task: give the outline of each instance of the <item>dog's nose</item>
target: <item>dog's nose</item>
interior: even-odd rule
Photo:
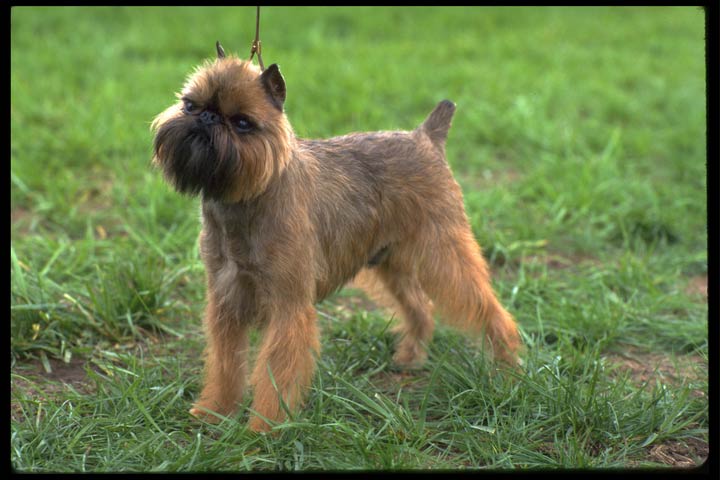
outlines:
[[[206,110],[202,112],[200,116],[200,120],[206,125],[210,125],[218,123],[220,119],[219,115],[213,112]]]

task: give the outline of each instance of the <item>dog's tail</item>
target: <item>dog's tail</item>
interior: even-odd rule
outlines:
[[[434,109],[423,123],[419,127],[430,139],[433,143],[439,146],[443,146],[446,140],[451,123],[452,118],[456,107],[454,103],[448,100],[443,100]]]

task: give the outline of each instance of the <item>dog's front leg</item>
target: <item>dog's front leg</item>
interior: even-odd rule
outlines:
[[[213,423],[219,422],[220,418],[212,414],[213,411],[227,417],[235,412],[243,394],[246,370],[248,343],[248,327],[246,323],[241,321],[220,307],[212,291],[208,295],[208,302],[205,313],[204,322],[207,338],[204,387],[199,399],[190,411],[192,415]]]
[[[318,329],[315,308],[311,305],[296,306],[287,305],[279,307],[271,314],[266,326],[262,343],[250,381],[254,388],[254,397],[249,427],[253,431],[268,431],[271,426],[266,420],[274,423],[283,421],[286,416],[282,403],[286,405],[289,411],[294,411],[300,406],[311,383],[315,368],[315,361],[320,349]]]

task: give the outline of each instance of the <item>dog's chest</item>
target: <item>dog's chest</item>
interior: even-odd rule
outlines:
[[[257,322],[260,318],[258,308],[258,289],[262,281],[262,266],[254,259],[253,237],[247,227],[242,228],[244,220],[241,215],[226,215],[211,207],[203,206],[203,230],[200,241],[201,256],[205,264],[209,285],[218,308],[224,312],[229,312],[238,317],[237,320],[247,321],[251,319]]]
[[[220,205],[214,205],[207,203],[203,205],[203,234],[201,242],[201,252],[204,260],[209,268],[216,270],[229,280],[239,272],[246,270],[253,270],[258,266],[257,249],[254,239],[253,214],[244,210],[233,210]]]

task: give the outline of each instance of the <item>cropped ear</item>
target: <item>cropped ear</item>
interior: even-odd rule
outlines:
[[[275,107],[282,112],[285,99],[286,99],[286,88],[284,79],[277,64],[273,64],[264,70],[260,77],[261,84]]]
[[[217,58],[220,59],[222,59],[226,57],[225,52],[219,41],[216,41]]]

